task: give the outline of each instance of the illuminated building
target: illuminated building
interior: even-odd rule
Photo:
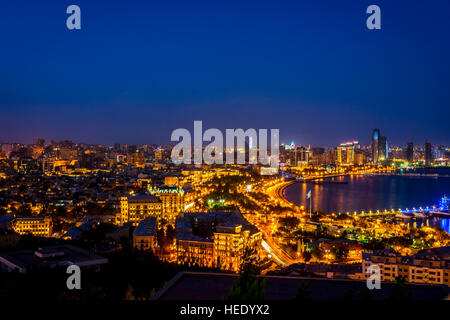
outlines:
[[[50,237],[52,233],[52,219],[49,217],[16,217],[12,224],[13,230],[17,233],[22,235],[29,233],[35,236],[40,237]]]
[[[125,155],[121,154],[117,154],[116,157],[116,162],[119,164],[123,163],[124,161],[125,163]]]
[[[414,146],[413,142],[408,142],[407,145],[405,157],[408,163],[411,164],[414,162]]]
[[[185,200],[185,191],[182,189],[175,186],[153,186],[153,187],[149,185],[148,189],[150,194],[155,196],[162,201],[162,211],[163,216],[170,220],[175,218],[178,214],[184,210]]]
[[[361,150],[357,150],[355,151],[354,160],[354,164],[357,165],[364,165],[366,162],[366,154]]]
[[[341,143],[341,144],[337,149],[337,163],[343,165],[351,165],[355,164],[355,151],[360,148],[359,147],[359,142],[354,140],[349,142]]]
[[[335,259],[335,253],[339,250],[346,250],[345,258],[351,260],[361,260],[362,256],[362,248],[360,244],[356,241],[349,240],[345,239],[336,239],[332,240],[326,241],[320,243],[319,245],[323,252],[325,257],[326,258]]]
[[[150,178],[138,178],[137,181],[139,187],[141,188],[149,186],[152,182],[152,179]]]
[[[373,254],[363,253],[362,276],[367,278],[367,268],[371,265],[377,265],[380,269],[382,281],[395,281],[396,277],[401,276],[405,278],[407,282],[433,284],[450,285],[450,246],[437,248],[426,249],[413,256],[402,256],[398,253],[390,249],[374,252]]]
[[[120,202],[121,211],[120,214],[120,224],[131,222],[133,226],[137,226],[139,222],[148,217],[153,216],[157,218],[161,217],[163,211],[162,204],[161,200],[156,197],[152,195],[144,194],[135,194],[133,195],[121,197]]]
[[[274,175],[278,173],[278,167],[265,167],[261,166],[259,170],[260,174],[263,175]]]
[[[293,140],[290,144],[285,144],[284,146],[285,150],[294,150],[295,148],[295,144]]]
[[[154,250],[156,241],[156,237],[157,219],[154,217],[148,217],[140,222],[136,228],[133,233],[133,247],[140,250]]]
[[[445,196],[442,199],[441,197],[440,206],[441,210],[446,211],[448,211],[450,209],[449,207],[450,199]]]
[[[176,176],[167,176],[165,177],[164,178],[164,184],[170,186],[180,186],[180,181],[181,181],[180,177]]]
[[[306,148],[301,146],[297,146],[295,149],[295,162],[295,166],[307,165],[309,162],[311,157],[311,153],[309,148]]]
[[[379,144],[380,130],[378,129],[374,129],[372,133],[372,159],[373,163],[378,163],[379,157]]]
[[[185,213],[177,218],[176,223],[176,231],[177,261],[183,263],[197,264],[201,266],[212,267],[218,267],[222,269],[237,271],[241,261],[243,252],[245,247],[253,248],[258,252],[261,246],[262,234],[258,229],[249,223],[237,212],[210,212],[208,213]]]
[[[388,145],[387,138],[383,136],[380,136],[379,139],[379,145],[378,160],[379,162],[383,161],[388,160],[389,156],[388,155],[389,150]]]
[[[53,159],[46,156],[45,155],[42,159],[42,171],[45,173],[52,172],[53,170]]]
[[[135,152],[137,153],[128,154],[127,156],[127,160],[128,164],[136,166],[141,168],[145,167],[146,158],[144,154],[143,153]]]
[[[163,154],[164,150],[162,148],[158,147],[155,151],[155,159],[158,161],[162,161],[163,159]]]
[[[431,143],[427,142],[425,144],[425,166],[430,166],[433,160],[432,153],[432,147]]]
[[[387,138],[383,136],[380,135],[380,130],[378,129],[374,129],[372,133],[372,161],[375,165],[376,164],[382,161],[388,160],[388,151],[389,151],[388,147]]]

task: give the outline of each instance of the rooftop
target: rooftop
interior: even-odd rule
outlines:
[[[142,220],[136,228],[133,233],[134,236],[153,236],[155,235],[156,227],[156,223],[157,221],[156,217],[147,217],[146,219]]]
[[[58,245],[48,247],[40,248],[36,250],[27,250],[4,253],[0,253],[0,263],[12,270],[16,269],[20,272],[25,272],[32,267],[49,267],[53,268],[59,266],[66,266],[74,264],[81,267],[98,265],[108,263],[107,259],[91,252],[71,245]]]
[[[152,297],[153,300],[219,300],[226,298],[238,276],[233,274],[210,273],[180,272]],[[313,300],[342,300],[344,296],[350,292],[354,292],[354,298],[358,300],[358,293],[367,289],[366,282],[357,280],[341,280],[317,278],[273,276],[263,276],[266,280],[266,300],[292,300],[295,296],[300,285],[304,281],[309,282],[311,294],[307,298]],[[441,300],[449,297],[448,288],[441,286],[425,285],[407,284],[407,289],[410,294],[410,300]],[[382,283],[380,290],[373,290],[371,291],[377,300],[389,299],[391,293],[394,287],[394,283]]]
[[[212,238],[211,238],[216,231],[223,233],[228,233],[233,231],[236,226],[242,226],[242,230],[246,230],[253,234],[259,232],[257,228],[244,219],[240,213],[235,211],[233,212],[221,212],[206,212],[185,213],[176,219],[176,239],[179,240],[194,241],[213,242]],[[201,235],[194,232],[194,228],[202,229]]]
[[[130,200],[143,200],[155,202],[160,202],[160,201],[156,196],[148,194],[142,193],[138,193],[136,194],[124,196]]]

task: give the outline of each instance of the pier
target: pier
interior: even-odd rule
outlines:
[[[373,210],[357,212],[355,211],[352,213],[348,212],[344,213],[331,213],[335,215],[340,215],[344,214],[349,215],[354,215],[362,217],[390,216],[407,219],[416,218],[441,217],[446,218],[450,218],[450,214],[449,209],[450,199],[444,196],[438,205],[422,207],[414,208],[396,209],[388,209],[372,211]]]

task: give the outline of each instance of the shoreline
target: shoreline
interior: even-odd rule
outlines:
[[[308,184],[308,181],[302,181],[292,180],[290,181],[286,181],[282,183],[278,184],[274,190],[274,194],[276,195],[280,202],[284,202],[292,206],[299,208],[304,206],[303,204],[298,205],[292,201],[287,197],[285,192],[287,188],[299,183],[304,183]],[[429,207],[438,206],[438,204],[430,204],[428,205],[412,205],[403,207],[383,208],[379,209],[380,211],[385,209],[389,211],[392,210],[403,210],[408,208],[419,208],[424,207],[422,208]],[[400,176],[395,174],[389,175],[381,175],[375,174],[372,176],[390,176],[397,177]],[[318,210],[326,213],[330,215],[333,211],[317,209]],[[357,209],[358,212],[370,211],[370,209],[361,209]],[[345,210],[340,211],[343,212],[356,211],[354,210],[350,210]],[[421,178],[427,178],[426,176]],[[372,210],[378,210],[376,209],[371,209]],[[349,174],[345,176],[350,176]],[[445,195],[445,192],[442,194]]]

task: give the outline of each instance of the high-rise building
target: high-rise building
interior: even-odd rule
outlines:
[[[374,129],[372,133],[372,162],[374,163],[378,163],[379,159],[379,144],[380,130],[378,129]]]
[[[163,157],[163,152],[165,151],[161,148],[159,146],[156,150],[155,148],[155,159],[158,161],[162,161]]]
[[[306,165],[309,163],[311,155],[310,149],[301,146],[297,146],[295,149],[295,166]]]
[[[348,142],[342,143],[341,144],[337,149],[337,163],[340,164],[346,164],[351,165],[355,164],[355,152],[358,148],[359,150],[359,145],[358,141],[353,140]]]
[[[432,154],[432,147],[431,143],[427,142],[425,144],[425,166],[430,166],[432,162],[433,159]]]
[[[372,161],[375,165],[376,164],[382,161],[388,160],[389,156],[389,151],[387,139],[385,136],[381,136],[380,134],[380,130],[378,129],[374,129],[372,133]]]
[[[413,142],[409,142],[407,145],[405,157],[408,163],[411,164],[414,162],[414,146]]]
[[[389,151],[387,139],[385,136],[381,136],[379,137],[378,156],[378,162],[388,160],[388,155]]]
[[[359,149],[355,151],[354,160],[354,164],[357,165],[364,165],[366,162],[366,155],[364,151],[360,149]]]

